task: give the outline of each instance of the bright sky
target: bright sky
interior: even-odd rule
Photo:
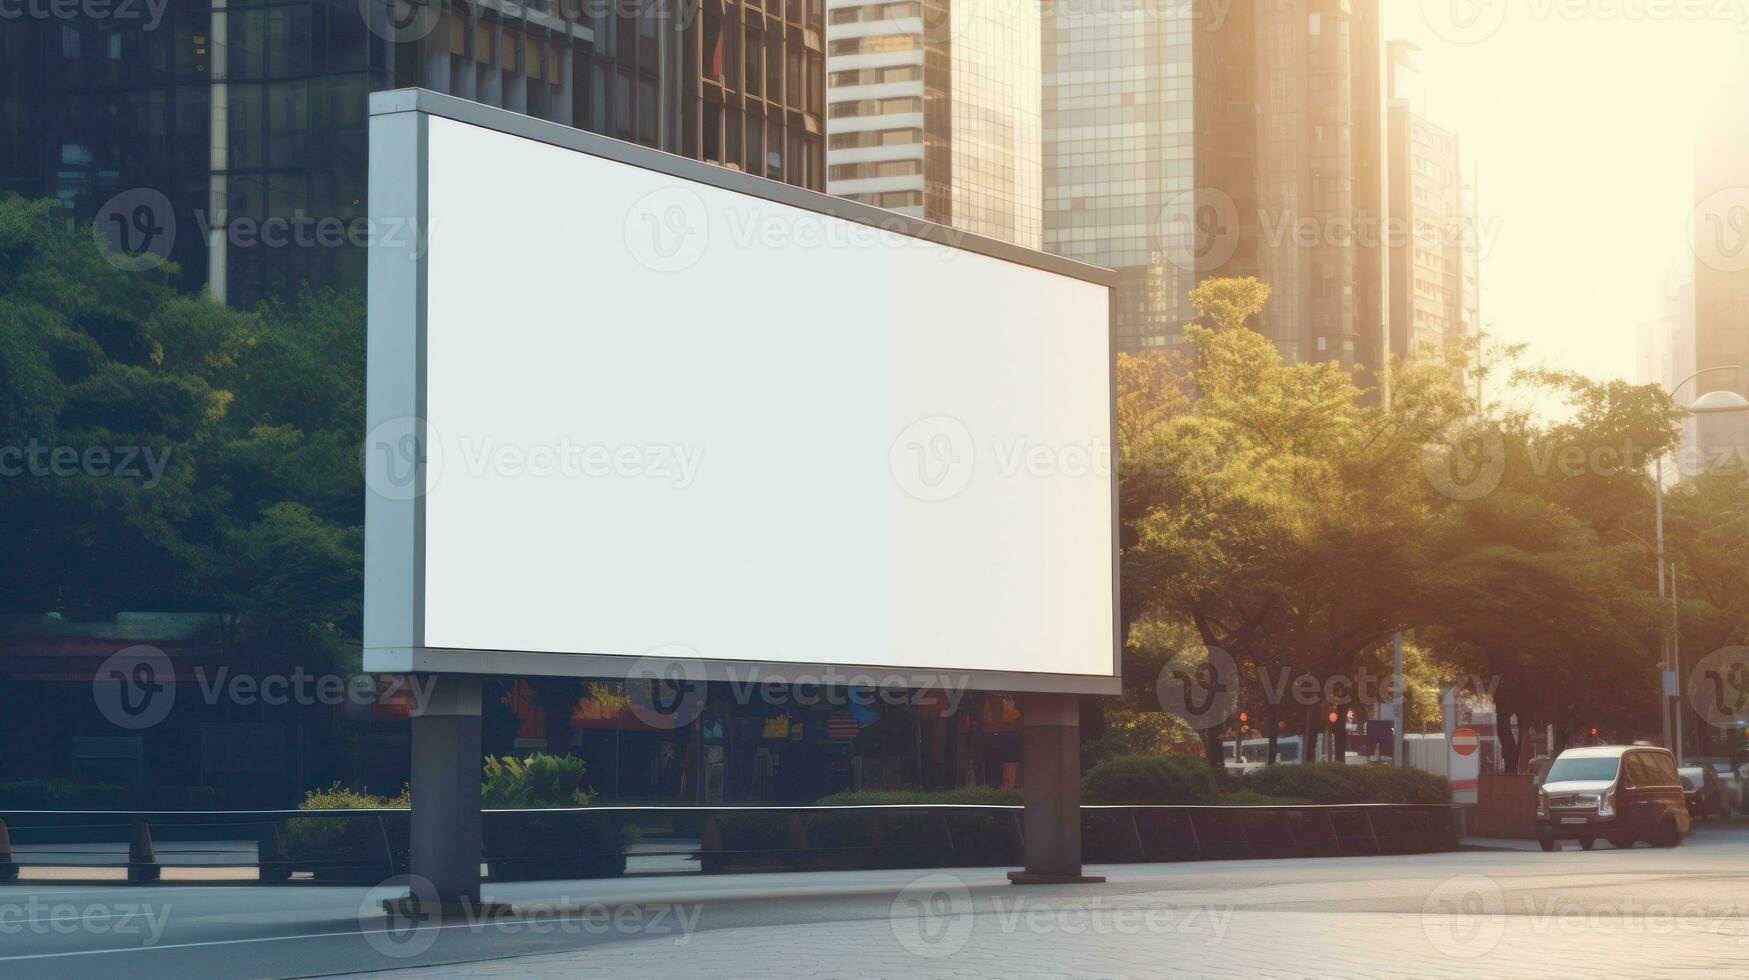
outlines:
[[[1655,315],[1667,270],[1693,275],[1687,230],[1693,206],[1693,152],[1697,111],[1726,85],[1749,86],[1749,0],[1383,0],[1386,38],[1416,42],[1432,120],[1459,133],[1466,167],[1480,166],[1481,228],[1495,238],[1483,262],[1483,318],[1502,339],[1529,343],[1531,362],[1636,380],[1636,325]],[[1453,20],[1453,12],[1478,14],[1476,21]]]

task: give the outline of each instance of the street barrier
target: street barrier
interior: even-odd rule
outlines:
[[[1537,790],[1534,773],[1481,773],[1478,778],[1478,800],[1471,819],[1477,836],[1507,838],[1532,839],[1536,837],[1535,811]]]
[[[129,881],[133,883],[146,883],[158,881],[162,872],[156,861],[150,826],[145,820],[135,820],[131,826],[127,869]]]
[[[617,806],[483,811],[483,861],[490,881],[588,879],[644,873],[728,874],[745,872],[1017,866],[1024,860],[1022,806],[889,804],[833,806]],[[251,869],[262,884],[370,884],[407,872],[411,813],[405,809],[176,811],[14,811],[0,814],[0,881],[14,880],[31,867],[125,868],[127,881],[158,882],[167,867],[177,867],[177,881],[199,880],[203,869]],[[1310,806],[1084,805],[1083,849],[1089,863],[1129,863],[1410,854],[1455,850],[1462,836],[1463,807],[1457,805],[1351,804]],[[165,842],[234,842],[240,859],[226,864],[166,864]],[[89,844],[126,841],[126,861],[92,859]]]
[[[0,819],[0,882],[15,880],[19,874],[19,866],[13,861],[12,854],[11,841],[5,821]]]

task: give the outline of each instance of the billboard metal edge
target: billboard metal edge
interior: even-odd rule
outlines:
[[[818,682],[822,676],[852,674],[886,680],[899,677],[909,687],[940,687],[944,677],[963,682],[963,689],[995,692],[1115,695],[1122,694],[1121,517],[1118,509],[1116,387],[1117,337],[1109,313],[1109,293],[1117,283],[1114,271],[836,197],[416,87],[372,93],[369,105],[370,118],[409,112],[416,114],[416,242],[429,242],[429,117],[435,116],[571,150],[1003,260],[1105,287],[1108,292],[1108,418],[1114,471],[1111,483],[1112,611],[1112,672],[1105,675],[699,659],[687,661],[709,682],[756,678],[761,682]],[[416,473],[420,491],[414,501],[412,567],[404,570],[412,582],[412,646],[370,644],[372,609],[367,599],[362,669],[382,673],[427,672],[531,676],[624,677],[643,657],[622,655],[436,648],[424,646],[425,578],[425,460],[421,456]],[[416,353],[414,397],[418,418],[425,419],[428,255],[423,249],[416,259],[417,296],[412,298]],[[365,580],[372,578],[368,552]]]

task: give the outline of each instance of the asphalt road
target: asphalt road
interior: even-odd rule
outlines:
[[[386,889],[242,886],[91,886],[26,883],[0,886],[0,977],[292,977],[388,970],[411,976],[1134,976],[1189,975],[1641,976],[1677,970],[1742,971],[1749,960],[1749,824],[1707,825],[1674,850],[1475,851],[1408,857],[1249,861],[1101,867],[1110,880],[1100,885],[1016,888],[996,869],[654,878],[502,885],[487,896],[514,904],[521,914],[496,922],[393,923],[379,911]]]

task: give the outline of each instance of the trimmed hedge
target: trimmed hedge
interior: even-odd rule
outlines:
[[[60,777],[48,778],[35,777],[0,784],[0,810],[76,810],[85,809],[108,810],[171,810],[211,808],[220,800],[220,791],[213,787],[183,787],[137,786],[107,783],[79,783]]]
[[[1240,790],[1250,790],[1267,796],[1297,798],[1316,804],[1374,803],[1434,804],[1451,802],[1447,779],[1416,769],[1373,764],[1351,765],[1316,763],[1310,764],[1267,766],[1245,774],[1236,784]]]
[[[1184,754],[1152,756],[1121,756],[1099,763],[1083,777],[1083,802],[1094,804],[1208,804],[1221,802],[1212,771],[1203,757]]]
[[[1020,805],[1023,801],[1022,790],[974,786],[938,791],[902,790],[877,790],[845,791],[828,795],[815,802],[817,806],[934,804],[982,805]]]
[[[1154,756],[1121,756],[1095,765],[1083,780],[1083,802],[1094,804],[1275,805],[1370,803],[1431,804],[1451,802],[1448,782],[1441,777],[1414,769],[1379,765],[1279,764],[1258,769],[1224,785],[1218,783],[1203,757],[1185,754]]]

